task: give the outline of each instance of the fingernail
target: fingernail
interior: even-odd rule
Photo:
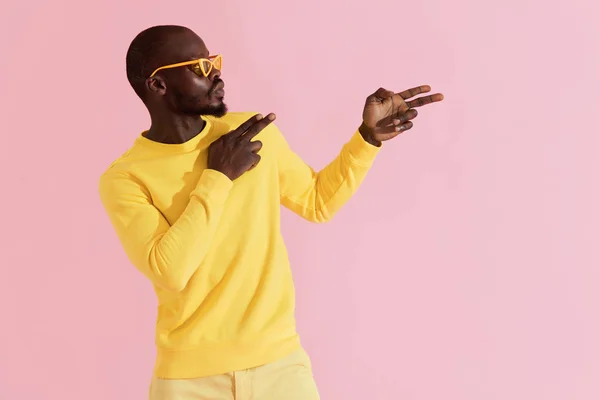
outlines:
[[[396,128],[395,126],[395,131],[397,132],[401,131],[402,127],[401,126],[397,126]]]
[[[272,114],[272,113],[268,115],[268,119],[272,121],[275,119],[275,114]]]
[[[393,122],[394,125],[396,125],[400,124],[401,121],[398,119],[394,119]]]
[[[262,114],[257,114],[257,119],[262,119],[263,118]]]

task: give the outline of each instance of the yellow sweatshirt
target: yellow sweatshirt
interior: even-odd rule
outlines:
[[[328,221],[354,193],[367,173],[379,149],[365,142],[357,131],[346,144],[338,157],[318,173],[305,164],[289,147],[274,123],[255,137],[263,142],[259,165],[233,182],[220,172],[206,168],[208,146],[220,136],[236,128],[250,117],[252,113],[230,113],[221,119],[206,117],[206,125],[202,132],[184,144],[161,144],[139,136],[131,148],[103,173],[99,182],[100,197],[125,251],[134,266],[152,282],[158,299],[156,334],[157,356],[154,373],[158,378],[175,379],[195,378],[250,368],[277,360],[298,348],[300,343],[295,324],[295,293],[287,252],[280,230],[280,204],[312,222]]]

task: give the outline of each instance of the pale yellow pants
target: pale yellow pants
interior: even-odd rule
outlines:
[[[149,400],[319,400],[319,394],[313,377],[310,359],[304,350],[301,349],[278,361],[251,369],[196,379],[164,379],[152,378]]]

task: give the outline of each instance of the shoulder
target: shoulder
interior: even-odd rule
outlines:
[[[126,150],[110,162],[106,168],[101,172],[100,179],[105,180],[109,178],[124,176],[131,176],[135,175],[136,166],[145,160],[150,159],[153,155],[153,150],[145,145],[141,140],[141,136],[138,136]]]
[[[97,182],[97,186],[99,194],[103,202],[108,203],[124,195],[141,195],[147,198],[147,192],[144,185],[136,176],[134,167],[136,156],[135,146],[134,146],[110,164],[100,175]]]

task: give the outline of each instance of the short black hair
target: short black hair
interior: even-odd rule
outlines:
[[[176,25],[156,25],[142,31],[134,38],[129,47],[126,56],[126,72],[128,81],[137,95],[144,101],[144,93],[143,89],[145,81],[154,70],[158,67],[157,63],[160,62],[160,50],[166,42],[169,35],[175,32],[181,32],[190,28]]]

